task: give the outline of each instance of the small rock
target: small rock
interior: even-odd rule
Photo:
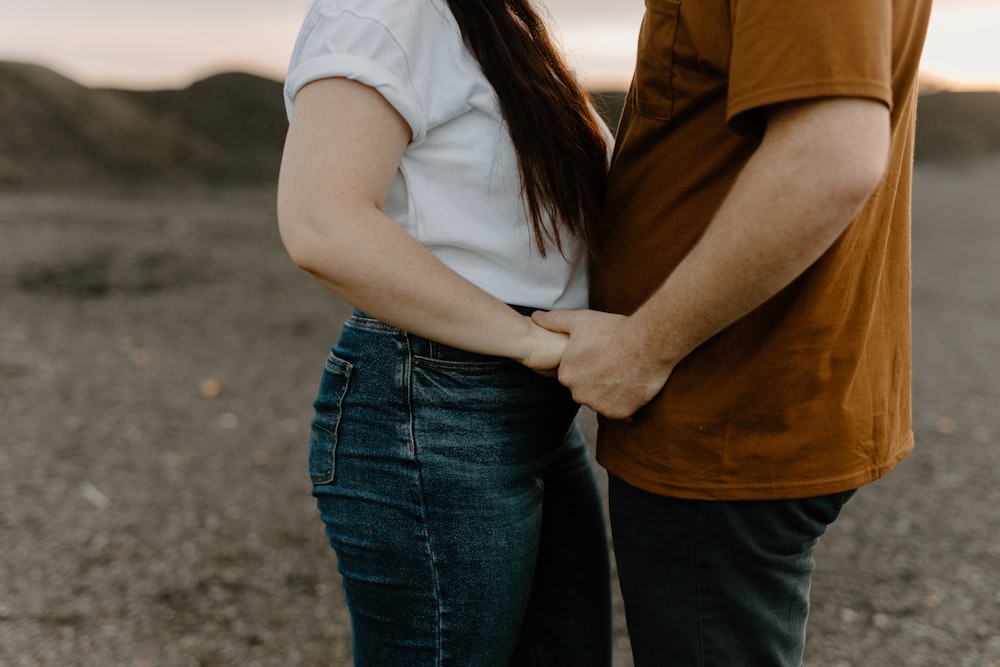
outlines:
[[[218,397],[223,392],[223,383],[217,378],[205,378],[200,384],[199,388],[200,394],[203,398],[210,399]]]
[[[81,494],[85,500],[92,504],[96,508],[102,510],[107,508],[110,504],[110,499],[92,484],[88,482],[81,485]]]
[[[148,349],[142,348],[135,348],[130,355],[130,360],[133,365],[142,366],[148,364],[151,359],[151,353]]]
[[[840,615],[841,621],[848,624],[857,622],[861,615],[859,612],[853,609],[844,607],[840,611]]]
[[[951,434],[955,428],[955,421],[947,417],[942,417],[937,420],[935,427],[938,432],[944,434]]]

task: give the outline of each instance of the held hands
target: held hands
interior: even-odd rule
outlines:
[[[556,377],[560,362],[569,339],[568,335],[548,330],[535,323],[529,318],[525,318],[530,326],[525,354],[519,361],[524,365],[538,373],[547,377]]]
[[[558,380],[572,391],[574,400],[611,419],[627,419],[659,393],[673,371],[673,365],[660,361],[643,348],[643,338],[630,327],[629,319],[625,316],[588,310],[537,312],[531,316],[534,322],[551,331],[568,334],[569,338],[558,367]]]

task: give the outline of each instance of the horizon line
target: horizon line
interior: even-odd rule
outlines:
[[[0,53],[0,63],[18,64],[39,67],[50,70],[87,88],[94,89],[112,89],[145,92],[185,89],[198,82],[223,74],[248,74],[280,83],[284,81],[284,73],[268,67],[255,66],[249,63],[228,63],[220,62],[215,65],[205,65],[187,73],[142,80],[126,76],[93,77],[72,73],[72,67],[40,60],[26,60],[7,57]],[[922,91],[945,92],[1000,92],[1000,81],[963,81],[943,76],[931,71],[920,72],[920,86]],[[630,77],[596,76],[580,78],[588,91],[616,92],[626,92],[630,83]]]

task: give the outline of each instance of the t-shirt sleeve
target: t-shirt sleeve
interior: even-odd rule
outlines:
[[[892,23],[892,0],[741,0],[733,3],[733,31],[727,119],[733,129],[744,134],[757,134],[763,127],[763,108],[777,103],[823,97],[861,97],[879,100],[891,107]]]
[[[323,78],[344,77],[374,88],[391,104],[410,126],[414,143],[422,140],[427,130],[427,119],[419,97],[413,85],[408,55],[398,39],[387,26],[372,18],[360,16],[350,11],[339,9],[326,9],[319,3],[304,23],[294,49],[284,87],[285,105],[290,120],[293,114],[295,96],[302,87],[309,83]]]

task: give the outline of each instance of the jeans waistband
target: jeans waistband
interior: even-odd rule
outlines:
[[[506,358],[465,351],[427,338],[410,333],[376,319],[359,310],[355,310],[345,325],[358,329],[398,336],[406,340],[411,353],[418,356],[456,361],[485,361],[506,360]],[[545,309],[508,304],[513,309],[523,315],[527,316],[536,311]]]

